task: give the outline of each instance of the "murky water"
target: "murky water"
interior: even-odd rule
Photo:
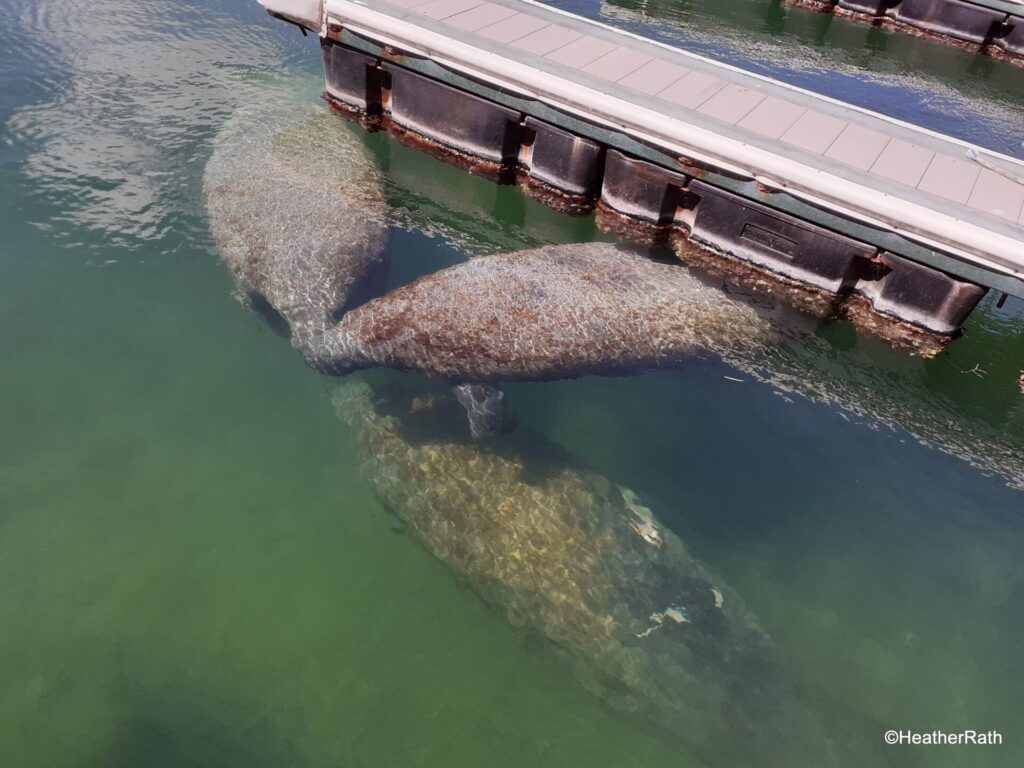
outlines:
[[[438,540],[415,528],[418,499],[468,481],[472,505],[440,507],[477,521],[516,486],[487,480],[464,442],[445,428],[403,436],[433,461],[445,456],[444,471],[393,484],[406,453],[367,453],[367,440],[335,415],[335,381],[309,371],[288,343],[240,305],[212,243],[203,192],[203,170],[229,121],[294,104],[295,115],[322,112],[317,47],[246,0],[199,3],[112,0],[24,3],[5,2],[0,65],[0,211],[5,245],[0,263],[0,706],[0,766],[133,766],[734,766],[752,749],[763,766],[1011,766],[1023,761],[1024,599],[1024,401],[1016,382],[1024,363],[1024,308],[1012,300],[1000,311],[989,298],[948,355],[924,363],[857,336],[845,324],[788,332],[777,345],[656,374],[508,386],[525,437],[494,456],[586,488],[608,509],[623,509],[613,486],[632,489],[732,606],[740,603],[768,640],[754,666],[725,663],[729,648],[703,648],[701,666],[687,668],[674,651],[651,653],[666,675],[601,675],[549,641],[562,625],[486,587],[458,546],[496,546],[501,557],[531,551],[456,525]],[[764,2],[637,4],[562,2],[560,6],[655,35],[1009,151],[1019,146],[1024,70]],[[477,255],[599,237],[590,219],[571,219],[376,136],[357,134],[380,166],[387,194],[392,285]],[[1001,747],[885,747],[881,736],[886,729],[1002,730]],[[357,380],[428,403],[445,393],[419,377],[372,372]],[[703,708],[630,706],[640,690],[661,690],[659,701],[702,702]],[[658,686],[680,673],[693,678],[694,698]],[[585,520],[571,503],[560,520]]]

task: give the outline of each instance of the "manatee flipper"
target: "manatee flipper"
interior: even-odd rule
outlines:
[[[504,391],[496,385],[482,384],[460,384],[453,387],[456,398],[466,411],[472,435],[474,439],[510,431],[516,425],[516,417],[506,404]]]

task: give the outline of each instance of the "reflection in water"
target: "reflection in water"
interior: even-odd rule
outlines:
[[[599,235],[592,217],[569,218],[525,197],[515,187],[497,185],[483,178],[445,166],[427,154],[394,142],[385,131],[366,136],[367,143],[384,171],[392,224],[397,227],[443,239],[462,252],[470,256],[499,253],[549,244],[593,239]]]
[[[968,327],[968,339],[954,343],[947,353],[930,362],[910,357],[873,340],[859,339],[848,347],[834,336],[797,334],[777,346],[763,350],[768,354],[743,359],[733,355],[728,362],[769,384],[784,395],[797,395],[838,408],[869,427],[901,428],[920,441],[959,458],[986,472],[1004,477],[1012,487],[1024,490],[1024,404],[1015,382],[1024,361],[1024,349],[1015,318],[1001,317],[983,310],[976,312]]]
[[[599,17],[645,34],[815,91],[1013,155],[1024,156],[1019,126],[1024,118],[1024,102],[1020,100],[1021,67],[929,40],[785,4],[779,0],[604,0],[597,15],[588,1],[562,0],[554,5],[571,5],[574,12]]]
[[[472,441],[452,396],[420,395],[353,382],[340,387],[334,400],[339,415],[357,435],[367,459],[366,469],[384,505],[401,519],[430,552],[453,568],[489,603],[502,611],[513,625],[546,637],[573,661],[582,684],[613,705],[640,713],[728,765],[757,756],[758,765],[791,765],[800,758],[821,767],[835,764],[831,743],[782,678],[772,659],[771,642],[738,595],[692,555],[676,535],[663,526],[637,495],[582,467],[537,434],[512,434],[480,444]],[[776,742],[777,733],[789,734],[783,750]]]
[[[576,239],[589,239],[595,236],[596,229],[591,219],[570,220],[525,198],[516,188],[496,185],[485,179],[444,167],[429,155],[396,143],[384,131],[365,137],[386,175],[385,182],[391,207],[389,216],[394,226],[444,240],[463,253],[471,256],[498,253]]]
[[[231,104],[256,100],[288,55],[257,26],[201,5],[155,0],[72,0],[58,3],[21,3],[5,12],[5,24],[15,25],[8,38],[16,48],[14,53],[29,60],[41,58],[46,87],[41,101],[18,108],[6,128],[11,137],[34,146],[23,166],[37,196],[60,198],[65,202],[58,216],[35,222],[55,238],[72,238],[77,226],[104,236],[103,244],[136,247],[145,241],[162,240],[165,251],[180,248],[183,231],[198,239],[205,235],[188,217],[197,213],[195,181],[206,153],[196,153],[198,141],[219,124]]]

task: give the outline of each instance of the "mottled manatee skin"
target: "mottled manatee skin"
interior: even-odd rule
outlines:
[[[351,381],[340,388],[334,401],[339,415],[357,435],[366,458],[366,470],[381,500],[437,558],[445,562],[514,625],[542,635],[570,658],[581,682],[610,703],[644,715],[676,733],[704,739],[714,731],[725,745],[721,753],[761,754],[755,741],[787,732],[796,755],[811,741],[815,767],[832,765],[828,742],[817,733],[813,717],[798,704],[772,665],[770,640],[734,591],[691,554],[677,536],[663,526],[633,493],[580,466],[541,438],[516,433],[476,444],[469,439],[461,413],[453,398],[411,398]],[[767,757],[757,763],[729,763],[776,765]]]
[[[741,350],[764,342],[771,334],[770,325],[747,306],[698,281],[682,266],[657,262],[637,252],[605,243],[555,246],[477,259],[434,273],[351,311],[325,338],[326,356],[337,370],[375,365],[423,372],[452,382],[489,382],[556,379],[592,374],[625,372],[674,364],[690,355]]]
[[[241,108],[220,132],[203,178],[210,224],[217,248],[242,293],[261,297],[288,322],[294,345],[315,365],[323,332],[338,321],[346,306],[363,297],[358,292],[375,273],[383,269],[382,256],[386,236],[384,191],[381,174],[356,133],[347,125],[329,115],[296,105],[259,108]]]

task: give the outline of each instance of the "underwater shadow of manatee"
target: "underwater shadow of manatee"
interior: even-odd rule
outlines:
[[[177,682],[162,681],[156,690],[130,693],[124,702],[125,716],[107,750],[82,768],[309,768],[315,763],[303,754],[298,742],[279,734],[263,715],[245,718],[238,705],[197,690],[191,690]]]

